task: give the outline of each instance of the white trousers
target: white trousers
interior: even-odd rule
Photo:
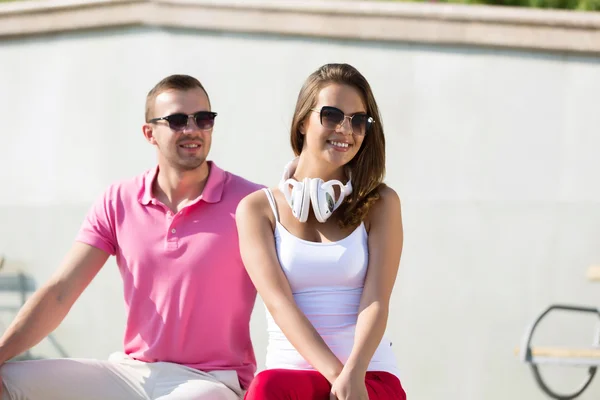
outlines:
[[[0,368],[0,377],[3,382],[2,400],[238,400],[242,398],[243,392],[239,384],[237,372],[233,370],[204,372],[176,364],[164,362],[148,363],[134,360],[122,353],[115,353],[106,361],[83,359],[55,359],[9,362]]]

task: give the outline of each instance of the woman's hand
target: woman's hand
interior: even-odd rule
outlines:
[[[344,400],[369,400],[368,394],[365,383],[365,373],[360,373],[344,369],[333,383],[331,391],[331,399]]]

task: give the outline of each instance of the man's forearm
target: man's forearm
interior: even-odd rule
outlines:
[[[5,332],[0,339],[0,365],[14,357],[28,350],[37,344],[53,331],[61,322],[67,314],[73,303],[61,297],[61,291],[57,285],[49,285],[41,288],[32,295],[18,313],[14,320]]]

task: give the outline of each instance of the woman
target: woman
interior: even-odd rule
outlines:
[[[297,158],[286,166],[282,180],[277,188],[255,192],[241,201],[236,214],[242,257],[249,274],[267,308],[269,340],[266,369],[256,376],[246,395],[246,400],[265,399],[405,399],[389,340],[384,338],[390,299],[400,260],[403,238],[402,222],[399,197],[392,189],[382,184],[385,170],[385,141],[379,111],[369,84],[355,68],[346,64],[327,64],[311,74],[300,91],[291,128],[291,144]]]

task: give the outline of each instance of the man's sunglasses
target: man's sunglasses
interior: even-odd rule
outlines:
[[[149,123],[154,123],[161,120],[164,120],[168,122],[170,128],[174,131],[180,131],[185,129],[188,125],[189,118],[192,118],[197,126],[200,130],[209,130],[213,128],[217,113],[208,111],[200,111],[189,115],[182,113],[178,113],[163,117],[150,119]]]
[[[310,109],[314,112],[320,113],[320,119],[321,125],[327,129],[336,129],[342,125],[346,118],[349,119],[352,132],[357,135],[364,135],[367,133],[374,122],[374,119],[365,113],[358,113],[351,116],[345,115],[343,111],[335,107],[327,106],[323,106],[320,110],[316,109]]]

